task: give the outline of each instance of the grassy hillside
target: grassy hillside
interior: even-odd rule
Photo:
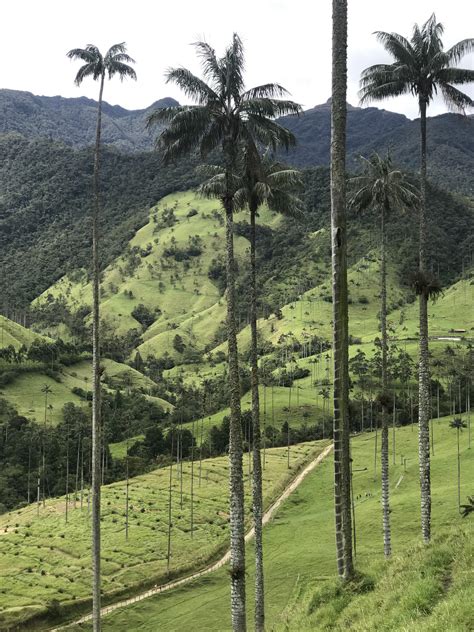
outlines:
[[[374,480],[374,434],[368,433],[352,438],[353,472],[357,542],[357,566],[363,577],[347,590],[342,590],[335,578],[332,483],[333,479],[332,459],[328,459],[310,474],[279,511],[275,519],[264,531],[267,621],[269,629],[296,632],[315,630],[372,630],[409,631],[446,629],[455,632],[467,631],[472,620],[473,587],[472,566],[474,526],[472,520],[462,520],[457,511],[456,432],[449,428],[447,418],[434,423],[437,438],[436,453],[432,460],[433,523],[434,542],[426,550],[420,547],[417,433],[407,427],[396,430],[396,465],[391,467],[391,492],[393,559],[386,564],[383,560],[380,496],[380,464]],[[104,618],[104,630],[152,631],[158,629],[169,632],[181,629],[211,632],[230,630],[228,575],[223,570],[172,592],[148,599]],[[467,449],[467,433],[463,433],[461,440],[462,498],[473,492],[474,460],[472,452]],[[252,545],[248,545],[249,626],[252,620]],[[83,625],[75,629],[90,630],[89,626]],[[407,463],[401,464],[402,454]]]
[[[181,471],[175,465],[172,476],[172,551],[169,576],[167,572],[168,503],[169,467],[130,480],[130,516],[129,539],[125,539],[125,482],[111,484],[102,488],[102,533],[103,587],[106,598],[114,594],[129,593],[141,586],[162,582],[200,567],[228,546],[228,459],[221,457],[194,463],[194,529],[191,534],[191,463],[185,461]],[[47,501],[45,507],[33,504],[17,511],[0,516],[0,572],[9,590],[0,590],[0,625],[2,629],[42,612],[54,598],[64,605],[75,605],[89,596],[91,576],[90,543],[90,521],[87,489],[81,506],[80,493],[75,501],[70,497],[68,524],[65,520],[65,497]],[[320,442],[294,446],[291,467],[288,471],[285,450],[281,448],[267,451],[263,485],[266,506],[277,495],[302,464],[320,452],[326,443]],[[250,520],[251,495],[250,480],[245,472],[245,502],[248,524]]]
[[[44,336],[40,336],[29,329],[1,315],[0,316],[0,348],[4,348],[12,345],[17,351],[22,345],[29,346],[37,337],[44,338]]]

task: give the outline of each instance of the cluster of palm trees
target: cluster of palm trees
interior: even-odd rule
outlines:
[[[148,126],[166,125],[156,140],[166,163],[178,160],[191,152],[199,152],[202,158],[220,153],[221,164],[201,168],[208,179],[199,189],[203,195],[220,199],[226,221],[227,327],[230,398],[230,565],[232,629],[240,631],[246,630],[246,588],[245,583],[244,504],[239,366],[237,339],[233,213],[246,207],[250,212],[251,238],[251,278],[250,305],[252,344],[253,496],[256,560],[255,603],[255,630],[264,630],[264,597],[262,527],[262,474],[261,470],[257,346],[257,298],[255,260],[255,228],[258,209],[264,204],[277,211],[296,216],[302,212],[302,204],[295,192],[301,184],[299,173],[280,164],[272,157],[278,148],[288,148],[296,142],[292,134],[277,122],[278,116],[301,113],[301,106],[287,98],[287,90],[274,82],[246,90],[244,79],[244,50],[237,34],[220,58],[206,41],[194,44],[202,65],[202,79],[183,67],[168,70],[167,81],[175,83],[194,104],[161,109],[149,115]],[[422,530],[424,541],[430,540],[431,497],[430,493],[428,324],[427,303],[438,284],[428,272],[426,189],[426,109],[439,89],[449,105],[460,109],[474,104],[471,99],[454,86],[474,80],[474,72],[455,67],[464,54],[474,50],[474,39],[464,40],[445,52],[442,42],[442,27],[433,15],[421,28],[416,25],[410,40],[395,33],[377,32],[377,37],[394,60],[392,64],[377,64],[362,72],[360,100],[366,102],[411,93],[419,100],[421,133],[420,194],[387,159],[376,156],[366,161],[364,173],[352,183],[356,189],[351,205],[361,211],[374,207],[380,215],[382,254],[381,276],[382,400],[387,387],[387,353],[385,224],[388,212],[415,207],[419,210],[420,258],[414,281],[420,303],[419,429]],[[334,480],[337,571],[344,580],[353,577],[349,423],[348,319],[346,194],[347,0],[333,0],[332,92],[331,113],[331,221],[333,277],[334,423]],[[111,47],[104,57],[94,45],[69,51],[68,57],[84,62],[75,78],[78,85],[88,76],[100,82],[93,180],[94,206],[92,222],[93,312],[93,449],[92,486],[93,628],[100,631],[100,411],[99,252],[101,112],[105,77],[136,78],[124,42]],[[382,401],[382,494],[385,555],[391,555],[388,485],[388,433],[387,404]]]

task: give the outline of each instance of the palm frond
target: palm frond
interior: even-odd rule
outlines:
[[[214,86],[221,88],[225,87],[225,79],[223,73],[216,56],[215,51],[210,45],[205,42],[200,41],[193,44],[197,51],[197,53],[201,60],[201,65],[203,69],[204,76],[213,82]]]
[[[114,59],[109,61],[110,62],[106,64],[106,68],[109,79],[110,79],[117,74],[122,82],[125,78],[130,78],[136,81],[137,77],[135,70],[128,65]]]
[[[88,63],[95,63],[101,57],[99,52],[97,48],[93,47],[89,45],[89,46],[84,49],[78,48],[69,50],[66,56],[71,59],[79,59]]]
[[[90,76],[95,80],[100,76],[101,72],[101,67],[97,65],[93,64],[84,64],[78,71],[75,78],[74,82],[78,87],[84,79]]]
[[[219,97],[212,88],[186,68],[174,68],[168,70],[166,74],[166,79],[167,83],[173,82],[183,91],[186,96],[195,100],[200,104],[206,103],[209,99],[217,101]]]
[[[171,122],[176,115],[182,112],[187,111],[195,106],[172,106],[170,107],[162,108],[154,111],[147,116],[146,123],[146,127],[149,128],[164,123]]]
[[[474,82],[474,69],[465,69],[454,67],[446,67],[439,70],[437,74],[437,80],[442,83],[457,84],[461,85],[469,83]]]
[[[243,93],[241,97],[243,101],[261,98],[276,98],[285,96],[289,94],[287,90],[279,84],[275,83],[268,83],[250,89]]]
[[[126,54],[126,50],[127,50],[125,42],[121,42],[111,46],[108,50],[105,57],[109,59],[110,59],[117,55],[122,54]]]
[[[414,51],[409,41],[405,38],[397,33],[390,33],[382,31],[376,31],[375,33],[377,41],[382,44],[385,49],[391,54],[394,59],[408,66],[413,66],[415,61]]]
[[[245,113],[274,118],[287,115],[296,115],[301,113],[302,107],[293,101],[287,100],[274,99],[266,97],[260,97],[258,98],[248,99],[242,102],[240,106],[240,111]]]
[[[473,52],[474,52],[474,38],[469,38],[462,40],[454,45],[446,51],[446,55],[448,59],[451,63],[457,63],[465,56]]]
[[[263,146],[269,146],[275,151],[279,145],[288,149],[296,143],[295,137],[291,132],[274,121],[262,115],[253,114],[249,114],[244,127],[245,132],[247,133]]]
[[[464,112],[467,107],[474,107],[474,102],[469,96],[448,83],[441,83],[440,86],[443,96],[444,100],[449,109],[460,111],[464,113]]]

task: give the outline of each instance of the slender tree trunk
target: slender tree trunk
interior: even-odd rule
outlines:
[[[191,456],[191,472],[190,495],[190,511],[191,533],[191,538],[195,537],[194,536],[194,441],[195,425],[195,421],[193,417],[192,426],[192,433]]]
[[[387,361],[388,355],[387,314],[386,260],[386,247],[385,214],[388,209],[382,206],[381,213],[381,326],[382,348],[382,404],[381,461],[382,499],[383,535],[385,557],[391,556],[391,537],[390,514],[389,489],[389,457],[388,434],[388,413],[387,409],[388,383]]]
[[[348,320],[346,205],[346,177],[345,168],[346,146],[346,129],[347,55],[347,0],[333,0],[332,69],[331,138],[331,215],[333,310],[334,335],[333,342],[334,366],[334,439],[336,547],[338,574],[348,580],[353,574],[351,508],[350,495],[350,449],[349,426]]]
[[[170,567],[171,545],[172,514],[172,471],[173,467],[174,435],[174,430],[172,429],[171,456],[171,460],[169,472],[169,488],[168,511],[168,530],[167,553],[167,572],[169,575]]]
[[[460,430],[461,429],[457,428],[457,466],[458,500],[458,510],[461,514],[461,480],[460,457]]]
[[[93,337],[92,335],[93,359],[92,377],[93,385],[92,414],[92,559],[93,580],[92,595],[93,606],[92,619],[94,632],[100,632],[101,626],[100,610],[101,606],[101,528],[100,524],[101,502],[101,425],[100,410],[101,404],[100,381],[100,288],[99,239],[100,193],[99,186],[100,158],[101,126],[102,102],[105,74],[101,78],[99,95],[94,162],[93,188],[94,192],[94,208],[92,222],[92,250],[93,272],[92,276],[93,294],[92,321]]]
[[[258,365],[257,312],[256,258],[256,208],[250,207],[251,230],[250,241],[251,247],[250,251],[251,271],[251,297],[250,306],[251,328],[251,379],[252,401],[253,447],[253,514],[255,534],[255,632],[264,632],[264,579],[263,556],[262,525],[263,502],[262,489],[262,476],[260,418],[259,387]]]
[[[428,295],[424,288],[419,297],[419,321],[420,328],[419,351],[419,458],[421,501],[421,526],[423,539],[426,544],[431,540],[431,492],[430,469],[430,439],[429,434],[430,400],[430,384],[428,330]],[[427,270],[427,257],[426,253],[427,235],[426,205],[426,102],[420,98],[421,148],[420,193],[419,257],[419,269],[421,274],[425,274]]]
[[[230,471],[230,541],[231,613],[233,632],[245,632],[246,628],[245,562],[245,540],[243,468],[242,458],[243,454],[241,420],[239,364],[238,357],[236,316],[235,281],[235,267],[233,233],[233,192],[231,182],[231,176],[235,161],[234,157],[235,145],[235,138],[227,138],[224,144],[224,154],[226,161],[226,195],[223,200],[226,218],[227,325],[230,396],[230,426],[229,449]]]
[[[127,451],[126,456],[126,488],[125,511],[125,537],[128,541],[129,533],[129,465],[128,446],[128,442],[127,440],[126,451]]]

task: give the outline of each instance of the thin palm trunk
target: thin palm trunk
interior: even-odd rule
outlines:
[[[245,583],[245,541],[243,468],[242,457],[243,453],[242,440],[240,396],[240,384],[237,340],[235,286],[235,266],[233,236],[233,206],[232,189],[230,178],[235,162],[233,154],[235,149],[233,139],[227,138],[224,144],[224,153],[226,161],[226,195],[223,201],[226,217],[226,261],[227,283],[227,321],[228,353],[230,396],[230,426],[229,449],[230,471],[230,532],[231,556],[230,565],[231,587],[231,605],[232,625],[234,632],[244,632],[246,628]]]
[[[101,548],[101,532],[100,523],[101,501],[101,459],[100,378],[100,315],[99,309],[100,295],[100,274],[98,242],[99,238],[100,197],[99,184],[102,102],[105,74],[101,76],[98,106],[94,166],[93,186],[94,190],[94,208],[92,222],[92,248],[93,270],[92,278],[93,292],[92,324],[93,332],[93,368],[92,372],[93,388],[92,415],[92,559],[93,581],[92,593],[93,607],[92,618],[94,632],[100,632],[101,624],[100,612],[101,606],[101,566],[100,562]]]
[[[171,443],[171,462],[169,468],[169,487],[168,510],[168,528],[167,551],[167,572],[169,575],[170,568],[171,546],[171,540],[172,518],[172,476],[173,462],[174,440],[174,430],[172,430]]]
[[[388,414],[386,400],[388,388],[387,360],[388,352],[387,319],[387,298],[386,275],[386,248],[385,213],[386,209],[382,205],[381,214],[381,325],[382,347],[382,418],[381,447],[381,468],[382,490],[382,508],[384,552],[385,557],[391,556],[391,538],[390,515],[389,488],[389,457],[388,434]]]
[[[347,242],[345,213],[346,207],[346,182],[345,177],[346,136],[347,50],[347,0],[333,0],[332,73],[331,134],[331,215],[333,294],[333,317],[334,337],[333,342],[334,364],[334,444],[336,549],[338,573],[347,580],[353,575],[351,511],[350,494],[350,452],[349,427],[348,316],[347,262],[346,258]]]
[[[192,433],[191,456],[191,472],[190,495],[190,511],[191,533],[191,538],[195,537],[194,536],[194,441],[195,425],[195,421],[193,417],[192,426]]]
[[[419,321],[420,328],[419,351],[419,460],[421,499],[421,524],[423,540],[428,543],[431,537],[431,493],[430,470],[430,445],[429,426],[430,392],[429,355],[428,336],[428,296],[423,287],[419,297]],[[420,97],[421,152],[420,195],[419,258],[419,268],[421,274],[426,273],[427,265],[426,245],[427,241],[426,207],[426,102]]]
[[[257,337],[257,297],[256,274],[256,208],[250,208],[251,236],[250,234],[251,288],[250,314],[251,322],[251,379],[252,401],[253,447],[253,512],[255,536],[255,632],[264,632],[264,580],[263,557],[262,526],[263,501],[262,496],[262,478],[260,416]]]
[[[461,514],[461,479],[460,456],[460,428],[457,428],[457,473],[458,495],[458,510]]]

